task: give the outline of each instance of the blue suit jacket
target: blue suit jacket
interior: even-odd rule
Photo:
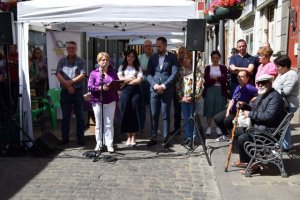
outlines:
[[[166,86],[165,93],[169,91],[173,91],[174,86],[178,71],[178,66],[179,66],[177,58],[173,53],[169,52],[168,51],[168,55],[166,55],[162,69],[160,69],[159,62],[159,54],[157,53],[153,55],[149,58],[147,69],[147,79],[151,86],[151,92],[154,92],[154,85],[159,84],[163,84]]]

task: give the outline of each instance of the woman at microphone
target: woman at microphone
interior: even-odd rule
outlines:
[[[108,152],[114,152],[113,144],[114,132],[114,127],[113,125],[116,106],[116,102],[119,100],[117,90],[113,88],[110,88],[109,84],[113,81],[118,79],[117,75],[110,66],[110,58],[109,54],[105,52],[102,52],[97,55],[98,68],[97,68],[91,72],[89,77],[88,84],[88,88],[92,95],[91,100],[93,111],[94,111],[96,124],[95,125],[95,131],[96,145],[95,150],[99,150],[102,146],[102,136],[104,136],[104,143],[107,147]],[[102,127],[101,117],[102,113],[101,109],[103,104],[103,123],[104,129],[103,127],[104,132],[102,133]],[[104,95],[101,102],[101,93]]]

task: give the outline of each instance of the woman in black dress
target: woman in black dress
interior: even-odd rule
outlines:
[[[143,75],[138,58],[137,52],[132,49],[127,52],[123,62],[118,71],[118,76],[120,80],[124,80],[125,84],[122,90],[121,95],[121,111],[122,115],[121,126],[121,132],[127,132],[127,139],[126,146],[136,146],[136,133],[140,131],[140,122],[139,113],[141,101],[140,99],[141,97],[139,86],[143,79]]]

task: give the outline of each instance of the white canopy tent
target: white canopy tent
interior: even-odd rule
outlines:
[[[155,33],[172,32],[184,32],[187,19],[191,19],[196,18],[196,5],[194,1],[190,0],[108,0],[74,0],[70,1],[54,0],[34,0],[32,1],[18,2],[18,20],[17,24],[18,30],[18,45],[20,69],[19,72],[20,81],[19,92],[22,96],[20,103],[21,125],[32,138],[31,102],[29,85],[28,54],[28,37],[29,25],[34,25],[43,26],[48,29],[63,31],[87,32],[94,36],[100,35],[108,37],[113,34],[118,35],[128,36],[134,33],[134,35],[154,35]]]

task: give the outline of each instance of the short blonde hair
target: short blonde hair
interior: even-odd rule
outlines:
[[[259,48],[258,53],[258,54],[262,54],[260,55],[271,57],[273,53],[273,50],[269,47],[265,46],[267,47],[263,47]]]
[[[98,62],[104,57],[105,57],[109,60],[107,61],[110,61],[110,57],[108,53],[104,52],[100,52],[99,54],[98,52],[97,58],[97,62]]]

